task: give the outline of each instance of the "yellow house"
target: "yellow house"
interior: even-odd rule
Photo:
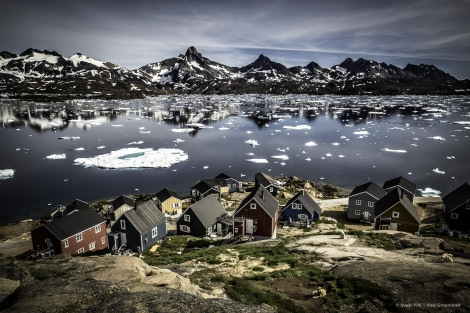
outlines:
[[[157,199],[156,203],[160,210],[166,215],[180,215],[182,212],[182,200],[180,196],[175,192],[166,188],[165,188],[156,194]]]

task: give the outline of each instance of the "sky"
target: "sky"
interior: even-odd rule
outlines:
[[[409,64],[432,64],[459,79],[470,79],[470,0],[328,0],[164,0],[136,0],[130,1],[110,0],[0,0],[0,50],[18,54],[29,48],[54,51],[68,57],[78,52],[101,61],[108,61],[131,70],[186,53],[187,47],[194,46],[205,57],[225,65],[240,67],[251,63],[261,54],[288,67],[300,65],[304,66],[313,61],[326,68],[340,63],[347,57],[354,59],[362,58],[395,65],[402,68]]]

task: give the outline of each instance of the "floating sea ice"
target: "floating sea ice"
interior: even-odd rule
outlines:
[[[312,158],[308,157],[307,156],[306,161],[311,161],[311,159]]]
[[[430,139],[436,140],[445,141],[445,138],[444,138],[440,136],[435,136],[431,137],[427,137]]]
[[[303,145],[309,147],[317,146],[317,143],[313,142],[315,141],[311,141],[306,143]]]
[[[203,169],[208,169],[210,167],[206,165],[207,166],[203,166]]]
[[[97,149],[103,149],[107,146],[101,145],[103,146],[98,146]]]
[[[249,156],[253,156],[256,155],[252,152],[249,152],[245,154]]]
[[[65,140],[77,140],[81,138],[78,136],[67,136],[65,137],[58,137],[58,139]]]
[[[220,127],[219,130],[225,131],[223,130],[228,130],[231,128],[227,127]]]
[[[442,174],[440,175],[445,174],[445,171],[442,171],[437,168],[433,169],[432,171],[437,174]]]
[[[290,126],[287,125],[282,127],[285,129],[300,130],[312,129],[310,128],[312,127],[308,125],[304,125]]]
[[[76,148],[75,151],[83,151],[86,149],[83,147],[78,147],[80,148]]]
[[[273,158],[285,160],[288,160],[289,158],[289,156],[285,155],[273,155],[275,156],[270,156]]]
[[[246,133],[248,134],[252,134],[254,132],[252,131],[247,130]]]
[[[170,130],[173,132],[180,133],[185,133],[192,132],[196,129],[192,128],[175,128]]]
[[[144,141],[136,141],[128,143],[125,145],[140,145],[144,143]]]
[[[122,127],[125,125],[119,124],[113,124],[110,126],[115,127]]]
[[[418,189],[419,193],[420,192],[422,197],[439,197],[441,193],[441,191],[427,187],[424,189]]]
[[[340,155],[337,156],[340,158],[345,158],[345,156],[340,154]]]
[[[352,134],[358,135],[365,136],[370,134],[369,131],[363,130],[359,131],[356,131]]]
[[[454,124],[465,125],[470,125],[470,121],[457,121],[453,122]]]
[[[285,166],[287,164],[285,162],[281,162],[280,164],[281,166]]]
[[[446,156],[447,159],[455,159],[455,156]]]
[[[332,154],[330,153],[326,153],[325,156],[328,157],[332,157]]]
[[[45,159],[52,159],[50,160],[61,159],[65,159],[66,157],[66,155],[64,154],[53,154],[45,157],[47,158]]]
[[[177,138],[179,139],[175,139],[173,142],[177,143],[181,143],[186,141],[182,139]]]
[[[248,140],[247,140],[244,142],[254,147],[260,144],[256,141],[258,140],[250,139]]]
[[[270,162],[266,159],[256,158],[258,159],[247,159],[245,160],[253,163],[268,163]]]
[[[335,143],[331,143],[331,145],[335,146],[339,146],[341,144],[337,142],[333,142]]]
[[[150,131],[145,131],[142,130],[138,132],[142,134],[148,134],[152,132]]]
[[[174,164],[188,160],[188,155],[183,151],[179,149],[167,149],[163,148],[156,150],[152,148],[140,149],[142,148],[124,148],[119,150],[89,158],[78,158],[74,160],[74,165],[82,165],[86,167],[93,166],[106,169],[157,168],[168,168]]]
[[[394,153],[407,153],[407,150],[395,149],[384,148],[380,150],[382,150],[382,151]]]
[[[0,170],[0,180],[8,179],[13,178],[15,170],[13,169],[2,169],[4,170]]]

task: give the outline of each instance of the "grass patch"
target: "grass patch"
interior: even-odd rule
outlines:
[[[34,279],[41,280],[45,280],[53,278],[65,278],[70,277],[72,273],[71,273],[75,268],[76,267],[68,266],[65,267],[59,266],[48,265],[48,266],[33,267],[29,268],[29,271],[34,278]]]

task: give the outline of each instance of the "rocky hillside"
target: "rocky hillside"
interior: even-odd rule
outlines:
[[[390,64],[376,62],[371,60],[346,58],[342,63],[325,69],[313,61],[305,66],[297,66],[290,68],[271,60],[267,56],[261,55],[253,62],[243,67],[231,67],[211,60],[205,57],[194,47],[189,47],[184,54],[161,61],[148,64],[134,70],[130,70],[108,62],[99,61],[78,53],[68,58],[53,51],[29,49],[18,55],[5,51],[0,53],[0,91],[4,97],[20,98],[35,100],[58,100],[78,98],[101,99],[128,99],[168,93],[228,94],[235,93],[264,93],[285,94],[290,93],[321,94],[470,94],[470,84],[468,80],[460,81],[432,65],[408,65],[402,69]]]

